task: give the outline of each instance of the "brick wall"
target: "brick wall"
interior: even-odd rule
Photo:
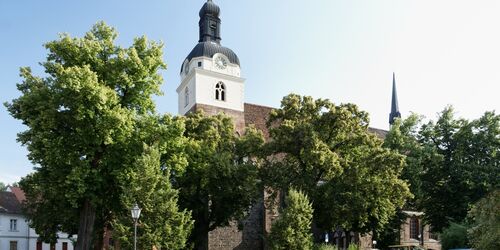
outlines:
[[[207,115],[211,116],[212,115],[216,115],[220,113],[223,113],[232,118],[235,126],[235,130],[240,134],[244,133],[245,125],[245,116],[243,112],[228,109],[216,107],[208,105],[200,104],[195,104],[191,110],[189,112],[201,110]]]
[[[237,221],[231,222],[229,226],[218,228],[209,233],[208,240],[209,249],[226,250],[254,250],[263,249],[263,229],[264,205],[262,199],[252,207],[247,218],[241,222],[240,229]],[[200,104],[196,104],[191,110],[190,112],[201,110],[207,115],[216,115],[220,113],[224,113],[233,119],[235,129],[239,134],[243,134],[245,130],[245,126],[250,124],[246,122],[247,112],[243,112],[206,105]],[[256,127],[260,129],[265,128],[265,118],[260,118],[262,115],[262,111],[257,108],[261,106],[252,105],[248,106],[250,116],[249,121],[257,121]],[[245,103],[245,110],[247,107]],[[267,118],[267,113],[265,115]]]

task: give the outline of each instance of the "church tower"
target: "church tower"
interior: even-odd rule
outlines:
[[[199,13],[199,39],[198,43],[188,55],[182,65],[180,74],[181,82],[177,89],[179,113],[183,115],[187,113],[196,111],[202,109],[207,115],[213,115],[222,112],[232,117],[235,123],[236,130],[239,131],[245,126],[244,115],[244,84],[245,80],[241,76],[240,64],[239,59],[232,50],[221,45],[221,29],[220,8],[212,0],[208,0],[203,6]]]
[[[392,126],[394,124],[394,120],[397,118],[401,118],[401,115],[399,111],[398,100],[396,88],[395,73],[393,73],[393,78],[392,95],[391,108],[391,112],[389,116],[389,124]]]

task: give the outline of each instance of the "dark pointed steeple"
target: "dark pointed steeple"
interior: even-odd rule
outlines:
[[[391,112],[389,118],[389,124],[392,125],[393,125],[395,118],[401,118],[401,115],[399,111],[398,101],[397,94],[395,77],[395,73],[393,71],[393,80],[392,93]]]
[[[212,0],[207,0],[207,1],[200,10],[199,14],[200,18],[199,25],[199,42],[203,42],[212,41],[220,44],[221,39],[220,35],[221,19],[219,18],[220,10],[219,6],[215,4]]]

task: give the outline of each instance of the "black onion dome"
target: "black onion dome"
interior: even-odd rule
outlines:
[[[230,62],[239,66],[240,66],[240,64],[238,56],[230,49],[221,45],[211,41],[206,41],[208,42],[199,42],[193,49],[187,57],[186,59],[189,63],[193,58],[200,57],[207,57],[212,58],[215,54],[220,53],[224,55],[228,58]],[[183,67],[182,66],[181,69],[181,73],[183,69]]]
[[[229,59],[230,63],[240,66],[239,58],[237,56],[231,49],[225,47],[220,44],[221,39],[220,35],[220,31],[221,21],[219,17],[220,9],[212,0],[208,0],[203,6],[200,11],[199,32],[200,37],[198,43],[189,54],[186,59],[189,63],[193,58],[201,57],[205,57],[212,58],[215,54],[219,53],[225,55]],[[181,72],[183,72],[184,67],[181,67]]]
[[[199,15],[201,17],[205,16],[206,15],[211,15],[215,17],[218,17],[220,12],[220,10],[219,6],[214,3],[210,0],[208,0],[203,6],[200,10]]]

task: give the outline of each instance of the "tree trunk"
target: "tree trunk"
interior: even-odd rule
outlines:
[[[191,240],[195,245],[194,249],[197,250],[208,250],[208,242],[209,226],[207,221],[206,223],[204,219],[203,221],[195,221],[195,224],[193,230],[191,234]]]
[[[91,203],[89,199],[86,199],[80,213],[80,219],[76,245],[74,250],[90,250],[92,245],[92,239],[94,226],[96,215],[96,209]]]

